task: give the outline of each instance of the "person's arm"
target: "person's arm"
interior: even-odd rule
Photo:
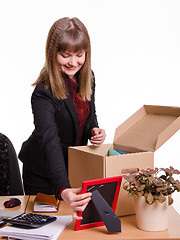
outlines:
[[[48,173],[49,178],[55,192],[56,197],[61,198],[68,204],[69,204],[72,209],[74,213],[74,217],[78,220],[77,211],[83,211],[90,200],[91,193],[85,194],[80,194],[81,189],[75,189],[70,186],[66,169],[65,164],[64,158],[60,142],[60,138],[59,136],[57,127],[54,116],[56,109],[57,103],[55,98],[51,94],[50,90],[45,89],[43,85],[42,85],[37,88],[33,94],[32,99],[32,106],[34,117],[34,121],[36,133],[38,140],[40,144],[44,160],[46,161],[43,163],[47,165]],[[60,196],[58,195],[60,191]]]
[[[90,138],[89,138],[91,143],[95,146],[99,146],[100,145],[104,142],[106,135],[105,130],[100,128],[99,128],[96,114],[95,99],[95,77],[93,72],[93,77],[92,94],[90,103],[91,111],[90,128],[89,126],[90,132]]]
[[[55,117],[54,117],[57,105],[58,100],[54,98],[50,90],[45,88],[43,84],[39,84],[36,88],[32,96],[32,109],[34,117],[35,130],[36,136],[40,145],[42,154],[45,161],[41,164],[46,164],[48,172],[48,176],[53,187],[56,197],[60,188],[66,187],[70,187],[66,169],[64,157],[62,149],[61,144],[60,145],[61,140],[58,133],[57,125],[55,121]]]

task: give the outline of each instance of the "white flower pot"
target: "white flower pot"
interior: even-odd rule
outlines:
[[[147,203],[144,196],[140,197],[134,195],[134,202],[135,200],[134,208],[135,206],[136,219],[137,227],[142,230],[149,231],[162,231],[167,229],[168,227],[168,198],[164,203],[160,203],[160,202],[156,200],[152,205],[147,204]]]

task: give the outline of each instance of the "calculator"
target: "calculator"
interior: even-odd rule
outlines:
[[[5,223],[10,223],[14,226],[28,228],[38,228],[54,221],[57,219],[55,216],[44,215],[38,214],[30,213],[28,214],[24,214],[17,218],[13,219],[3,219]]]

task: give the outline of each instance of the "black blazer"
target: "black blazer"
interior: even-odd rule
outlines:
[[[78,120],[76,111],[70,95],[64,100],[59,100],[53,96],[51,89],[46,89],[43,83],[36,86],[31,99],[32,109],[34,117],[34,121],[35,129],[27,141],[23,143],[21,150],[18,156],[23,163],[24,167],[43,177],[48,177],[54,190],[56,197],[59,190],[64,187],[70,187],[67,173],[68,165],[68,146],[76,146],[78,142]],[[91,136],[91,129],[98,126],[95,110],[94,98],[95,84],[93,81],[93,90],[90,102],[90,115],[85,125],[81,144],[86,145]]]

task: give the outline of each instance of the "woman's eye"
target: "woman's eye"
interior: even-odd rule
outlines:
[[[66,54],[62,54],[60,55],[64,58],[68,58],[70,56]]]
[[[84,52],[79,53],[77,55],[78,57],[82,57],[84,54]]]

